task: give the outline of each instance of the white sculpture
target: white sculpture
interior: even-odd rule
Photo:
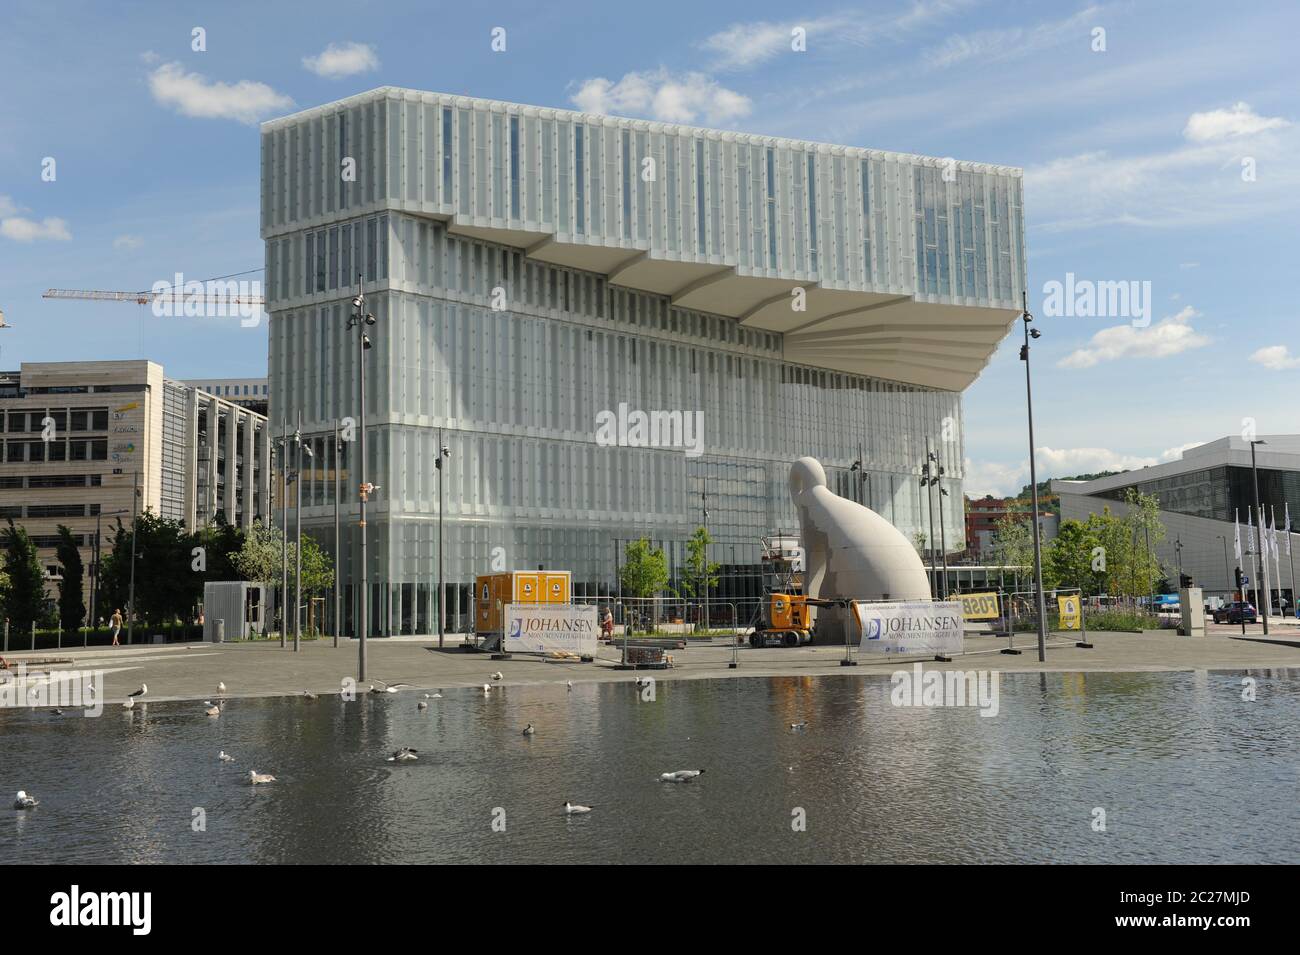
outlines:
[[[802,457],[792,464],[789,480],[790,492],[801,526],[805,557],[804,591],[808,596],[823,598],[929,600],[931,596],[927,575],[921,558],[906,537],[887,520],[865,506],[839,496],[829,489],[824,468],[814,457]],[[823,629],[837,634],[842,616],[823,607]]]

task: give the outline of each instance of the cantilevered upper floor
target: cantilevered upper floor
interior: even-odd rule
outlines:
[[[975,379],[1018,312],[1025,273],[1020,169],[649,122],[392,88],[381,88],[262,125],[262,235],[269,240],[387,209],[445,221],[448,230],[523,249],[531,259],[606,274],[610,283],[665,295],[678,307],[728,316],[746,326],[782,334],[787,360],[956,391]]]

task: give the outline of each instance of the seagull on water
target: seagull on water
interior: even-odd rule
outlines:
[[[591,812],[594,807],[590,807],[581,805],[576,805],[566,801],[564,808],[566,814],[583,814]]]
[[[234,757],[220,750],[218,759],[222,762],[234,762]]]
[[[573,683],[570,679],[568,682],[567,680],[567,687],[568,691],[571,691],[573,687]]]
[[[63,716],[64,712],[62,708],[54,708],[51,712],[51,716]]]
[[[791,730],[796,731],[806,728],[808,725],[806,721],[801,721],[797,722],[793,722],[789,724]]]
[[[406,747],[402,747],[394,752],[386,761],[397,762],[413,761],[418,759],[417,750]]]
[[[412,688],[412,684],[402,683],[395,683],[391,684],[384,684],[381,688],[372,684],[369,692],[378,694],[385,693],[396,693],[400,690],[405,689]],[[374,681],[381,684],[384,681]]]
[[[417,709],[422,711],[428,709],[428,703],[422,700],[417,703]]]
[[[135,702],[134,698],[128,697],[122,705],[124,709],[128,709],[129,710],[134,708]]]
[[[318,698],[317,694],[311,692],[307,690],[303,690],[302,693],[303,698],[309,701],[313,701]]]
[[[147,684],[142,683],[139,688],[128,695],[131,698],[143,697],[148,692]]]
[[[215,704],[210,701],[204,701],[207,706],[204,713],[209,717],[217,717],[221,716],[221,706],[219,702]]]
[[[529,722],[522,732],[522,735],[531,736],[535,734],[535,728],[533,723]]]
[[[492,681],[502,681],[504,678],[502,671],[495,671],[491,676]]]
[[[689,782],[706,772],[702,770],[682,770],[660,774],[659,780],[666,782],[680,783]]]
[[[38,800],[21,790],[16,793],[14,808],[20,810],[31,809],[39,804]]]
[[[442,699],[443,697],[442,693],[439,691],[432,694],[424,693],[424,699]]]
[[[482,688],[485,696],[490,694],[492,688],[491,688],[490,684],[484,684]]]
[[[251,785],[266,784],[271,783],[276,781],[276,777],[270,774],[261,774],[254,770],[250,770],[248,778]]]

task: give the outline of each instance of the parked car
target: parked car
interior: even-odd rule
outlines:
[[[1213,621],[1217,623],[1240,624],[1244,622],[1252,624],[1256,622],[1256,610],[1249,602],[1234,601],[1216,609],[1213,613]]]

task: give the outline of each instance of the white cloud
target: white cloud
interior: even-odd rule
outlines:
[[[305,57],[301,60],[304,68],[322,77],[334,79],[365,72],[377,70],[380,65],[375,48],[371,45],[353,42],[338,44],[330,44],[320,53],[314,56]]]
[[[244,80],[233,84],[210,80],[200,74],[187,72],[179,62],[162,64],[149,75],[149,84],[153,97],[160,104],[174,108],[183,115],[200,118],[231,119],[251,125],[270,114],[284,111],[293,106],[293,100],[260,82]]]
[[[159,61],[161,58],[159,54],[152,50],[148,50],[140,54],[140,59],[145,63],[151,65]]]
[[[1260,117],[1245,102],[1238,102],[1228,109],[1219,109],[1195,113],[1190,116],[1183,131],[1184,137],[1193,142],[1209,142],[1233,137],[1250,136],[1267,130],[1278,129],[1291,125],[1288,121],[1279,117]]]
[[[19,211],[19,207],[12,201],[11,197],[4,195],[0,195],[0,218],[14,215]]]
[[[1160,458],[1161,462],[1166,462],[1178,460],[1182,458],[1184,452],[1189,449],[1201,446],[1204,442],[1192,442],[1168,449],[1161,453]]]
[[[1091,6],[1065,19],[1038,24],[1034,26],[980,31],[950,36],[941,45],[922,51],[922,64],[931,69],[944,69],[974,59],[982,65],[1027,55],[1055,47],[1069,41],[1077,42],[1085,48],[1090,39],[1088,28],[1096,25],[1102,8]]]
[[[583,112],[647,116],[664,122],[723,124],[746,115],[752,110],[752,102],[748,97],[723,87],[710,77],[702,73],[671,74],[665,69],[650,72],[630,72],[614,83],[603,77],[587,79],[580,84],[570,100]]]
[[[66,221],[60,218],[48,217],[39,222],[26,218],[14,216],[0,220],[0,234],[6,238],[22,242],[31,242],[40,240],[69,241],[72,237],[67,227]]]
[[[770,59],[779,53],[791,50],[792,29],[798,24],[783,24],[759,22],[734,24],[708,37],[700,46],[719,57],[715,67],[721,70],[750,68]]]
[[[1074,368],[1090,368],[1102,362],[1128,357],[1163,358],[1208,345],[1211,338],[1196,331],[1189,323],[1191,319],[1200,315],[1192,306],[1186,306],[1179,312],[1145,328],[1139,328],[1129,324],[1108,327],[1094,334],[1088,345],[1071,353],[1057,363],[1059,367]]]
[[[1288,370],[1300,367],[1300,356],[1292,356],[1287,345],[1279,344],[1258,349],[1251,355],[1249,360],[1271,370],[1277,371]]]
[[[1035,458],[1037,476],[1040,481],[1056,478],[1107,471],[1133,470],[1158,463],[1155,458],[1121,453],[1109,449],[1093,447],[1073,448],[1056,448],[1041,446],[1036,449]],[[1011,463],[966,460],[964,468],[963,492],[972,497],[981,497],[987,494],[1003,497],[1018,493],[1029,481],[1029,468],[1027,458]]]
[[[116,237],[113,241],[113,248],[121,250],[132,250],[138,248],[143,244],[143,240],[139,237],[133,235],[126,234]]]

